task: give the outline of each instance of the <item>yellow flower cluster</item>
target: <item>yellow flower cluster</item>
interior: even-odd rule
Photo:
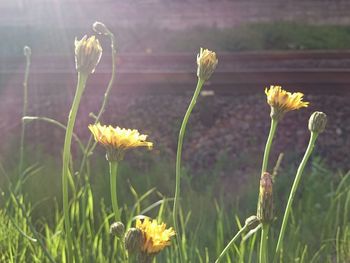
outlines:
[[[95,140],[104,146],[108,148],[113,148],[119,150],[124,150],[132,148],[143,147],[148,147],[150,150],[153,146],[153,143],[146,141],[147,135],[140,134],[136,129],[130,130],[132,129],[126,129],[118,127],[115,128],[111,126],[102,125],[98,123],[94,125],[89,125],[90,130],[94,136]]]
[[[303,99],[304,94],[299,92],[294,93],[288,92],[282,89],[281,86],[275,86],[271,85],[269,89],[266,88],[265,91],[267,98],[267,102],[271,107],[272,108],[271,117],[275,117],[279,118],[280,117],[286,112],[299,109],[303,107],[307,107],[309,103],[310,102],[304,102]]]
[[[137,220],[136,224],[136,228],[141,230],[143,234],[143,244],[141,248],[141,251],[147,254],[154,254],[158,253],[166,247],[171,244],[170,238],[175,236],[175,232],[172,227],[166,229],[166,224],[164,223],[158,224],[156,220],[150,220],[149,218],[145,218],[143,221]]]

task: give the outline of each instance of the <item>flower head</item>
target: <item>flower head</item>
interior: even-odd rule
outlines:
[[[292,110],[296,110],[308,106],[309,102],[304,102],[303,100],[302,102],[304,94],[299,92],[293,93],[288,92],[282,89],[281,86],[275,86],[271,85],[269,89],[266,88],[265,91],[267,98],[267,102],[271,107],[271,117],[273,118],[280,119],[283,115],[285,113]]]
[[[125,231],[125,227],[123,223],[118,221],[119,222],[114,222],[110,227],[110,234],[113,234],[111,235],[116,236],[120,238],[124,235]]]
[[[315,111],[310,117],[308,127],[310,131],[310,132],[321,133],[324,131],[327,123],[327,116],[325,113]]]
[[[95,68],[99,62],[102,55],[102,48],[98,40],[93,36],[89,37],[88,39],[86,35],[80,40],[75,39],[75,56],[76,68],[78,72],[83,72],[81,73],[89,74],[94,72]]]
[[[166,224],[162,223],[158,224],[156,220],[150,220],[149,218],[145,218],[142,222],[139,218],[136,223],[136,228],[141,230],[143,234],[143,244],[140,250],[145,253],[150,255],[159,253],[163,249],[171,244],[170,238],[175,236],[175,232],[172,227],[166,229]]]
[[[218,60],[215,52],[211,51],[210,50],[201,48],[200,52],[197,56],[197,77],[205,81],[208,80],[214,71],[218,63]]]
[[[109,160],[117,160],[121,158],[124,151],[128,149],[140,147],[148,147],[150,150],[153,146],[153,143],[146,141],[147,135],[140,134],[136,129],[126,129],[118,127],[115,128],[111,126],[102,125],[99,123],[88,126],[94,137],[97,142],[106,147],[107,151],[107,156]]]

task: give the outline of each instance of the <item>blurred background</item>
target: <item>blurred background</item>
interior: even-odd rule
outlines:
[[[144,151],[128,153],[124,175],[142,189],[154,185],[169,196],[173,195],[174,163],[179,127],[195,87],[196,79],[196,54],[201,46],[218,52],[219,64],[216,72],[206,86],[191,117],[184,147],[184,165],[188,172],[188,183],[196,192],[223,189],[220,194],[236,197],[250,188],[255,196],[262,156],[270,122],[264,88],[277,84],[288,90],[305,92],[305,101],[310,101],[310,107],[286,115],[277,133],[270,163],[271,169],[282,151],[285,155],[281,167],[295,167],[301,159],[308,140],[307,120],[314,110],[326,112],[329,118],[329,125],[316,146],[314,157],[330,169],[346,171],[349,167],[350,131],[350,73],[350,1],[296,0],[290,1],[262,0],[142,0],[125,1],[119,0],[15,0],[0,2],[0,30],[2,38],[0,52],[0,116],[1,122],[0,159],[11,170],[18,160],[19,137],[21,128],[24,65],[23,46],[28,45],[33,49],[29,80],[29,102],[28,115],[49,117],[65,123],[75,90],[74,39],[93,34],[92,25],[95,21],[102,21],[115,34],[117,41],[117,78],[101,123],[138,129],[156,143],[154,151],[148,153]],[[38,163],[49,166],[37,175],[48,188],[27,181],[34,200],[60,195],[60,164],[64,131],[47,123],[33,121],[26,126],[26,164]],[[104,50],[101,62],[89,80],[78,115],[75,131],[85,141],[90,133],[86,126],[94,120],[88,114],[98,112],[111,72],[111,55],[109,39],[99,35]],[[91,181],[96,182],[97,196],[104,196],[104,189],[108,184],[104,150],[98,147],[90,160],[97,163]],[[138,184],[145,179],[148,184]]]

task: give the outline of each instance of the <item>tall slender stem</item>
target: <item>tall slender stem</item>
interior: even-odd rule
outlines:
[[[26,53],[26,63],[24,79],[23,84],[23,104],[22,117],[26,116],[27,115],[28,101],[28,83],[29,73],[31,61],[30,59],[31,57],[30,53]],[[23,166],[24,150],[24,146],[25,128],[26,124],[23,120],[22,122],[22,126],[20,142],[20,151],[19,170],[19,175],[20,179],[22,178]]]
[[[88,76],[87,74],[78,73],[78,79],[76,91],[75,95],[69,115],[68,119],[66,132],[65,137],[63,153],[62,176],[62,185],[63,203],[63,207],[65,227],[65,231],[67,242],[66,241],[67,257],[67,262],[69,263],[73,262],[73,246],[71,234],[71,229],[69,215],[69,189],[68,184],[69,168],[69,164],[71,152],[71,143],[73,134],[73,130],[77,113],[79,106],[82,94],[83,94]]]
[[[224,249],[216,260],[215,263],[217,263],[221,261],[228,251],[229,249],[234,243],[242,233],[246,230],[247,226],[248,225],[243,225],[245,226],[241,228],[231,240]]]
[[[267,248],[268,238],[269,228],[269,224],[264,224],[262,225],[261,238],[260,247],[259,262],[262,263],[268,263],[267,256]]]
[[[279,236],[276,248],[275,255],[275,259],[281,251],[282,249],[283,241],[286,228],[288,220],[291,210],[291,208],[298,186],[306,164],[313,150],[316,140],[318,136],[318,133],[311,132],[309,143],[302,160],[298,168],[290,194],[288,200],[283,219]]]
[[[104,95],[104,98],[102,104],[95,120],[95,124],[98,123],[101,117],[105,110],[105,108],[107,104],[110,92],[114,82],[116,73],[116,55],[117,51],[116,50],[115,39],[114,34],[110,33],[107,35],[109,35],[111,43],[112,59],[112,71],[110,79]],[[91,147],[93,137],[92,134],[91,134],[85,148],[79,171],[79,176],[83,171],[84,167],[88,158],[89,153],[93,151],[97,143],[95,142]]]
[[[267,171],[269,156],[272,143],[275,133],[277,127],[278,121],[271,118],[271,122],[270,129],[267,141],[265,147],[264,155],[263,158],[263,162],[261,171],[261,175],[265,172]]]
[[[120,216],[118,204],[117,193],[117,180],[118,162],[116,161],[111,161],[109,162],[110,174],[110,190],[112,205],[114,216],[116,221],[120,221]]]
[[[195,105],[199,94],[204,83],[204,80],[198,79],[197,85],[194,94],[187,110],[184,117],[180,130],[178,139],[178,143],[176,161],[176,181],[174,201],[173,210],[173,218],[175,230],[177,234],[176,237],[180,258],[180,262],[184,262],[181,246],[181,235],[178,222],[179,206],[180,191],[181,173],[181,160],[183,141],[188,120],[193,109]]]

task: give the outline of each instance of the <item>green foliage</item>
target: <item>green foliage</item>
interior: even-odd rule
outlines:
[[[295,201],[292,219],[287,230],[285,243],[289,244],[283,255],[284,262],[291,262],[295,260],[299,262],[330,262],[334,259],[344,262],[349,259],[348,249],[349,245],[350,199],[349,194],[350,174],[334,173],[326,169],[324,164],[317,157],[305,175]],[[209,187],[213,177],[200,178],[190,176],[184,171],[181,225],[187,229],[182,241],[183,250],[188,262],[213,262],[223,248],[242,225],[245,219],[255,213],[256,201],[256,189],[241,194],[237,200],[220,197],[220,184],[213,182],[214,187]],[[9,194],[5,194],[6,205],[3,209],[8,216],[1,213],[1,220],[5,220],[10,227],[0,231],[10,231],[15,237],[1,241],[1,248],[8,252],[2,255],[12,254],[12,262],[19,258],[26,262],[46,262],[47,258],[39,244],[32,241],[18,231],[20,230],[31,238],[37,238],[30,228],[31,223],[52,256],[58,262],[62,262],[65,255],[61,204],[57,203],[55,195],[46,192],[45,203],[37,199],[45,198],[38,194],[38,186],[33,183],[39,179],[43,190],[50,185],[51,193],[56,193],[61,186],[51,184],[53,178],[59,175],[54,173],[48,174],[48,170],[57,171],[60,164],[50,161],[47,155],[42,162],[51,166],[37,171],[24,183],[25,194],[21,202],[25,208],[22,210]],[[112,212],[108,190],[108,164],[102,155],[97,154],[92,157],[91,177],[83,179],[84,183],[74,197],[71,206],[71,220],[76,228],[73,235],[76,248],[76,258],[83,262],[114,262],[120,255],[120,245],[109,235],[109,227],[112,222]],[[146,169],[141,163],[135,163],[132,154],[120,169],[118,195],[125,212],[123,220],[127,227],[134,226],[133,216],[143,214],[163,221],[171,225],[172,196],[174,176],[172,169],[174,163],[156,158]],[[227,262],[256,262],[257,244],[255,235],[245,242],[238,241],[223,261]],[[295,170],[294,166],[284,167],[277,176],[277,196],[289,191]],[[178,262],[174,244],[156,257],[158,262]],[[273,223],[272,229],[278,229],[286,201],[282,198],[276,198],[276,213],[277,221]],[[224,158],[217,167],[226,167]],[[272,231],[272,239],[276,239],[278,234]],[[8,220],[12,218],[18,229]],[[270,246],[271,254],[275,246]],[[48,206],[52,208],[49,210],[43,209]],[[37,204],[31,207],[30,202]],[[6,247],[11,246],[12,250]]]

